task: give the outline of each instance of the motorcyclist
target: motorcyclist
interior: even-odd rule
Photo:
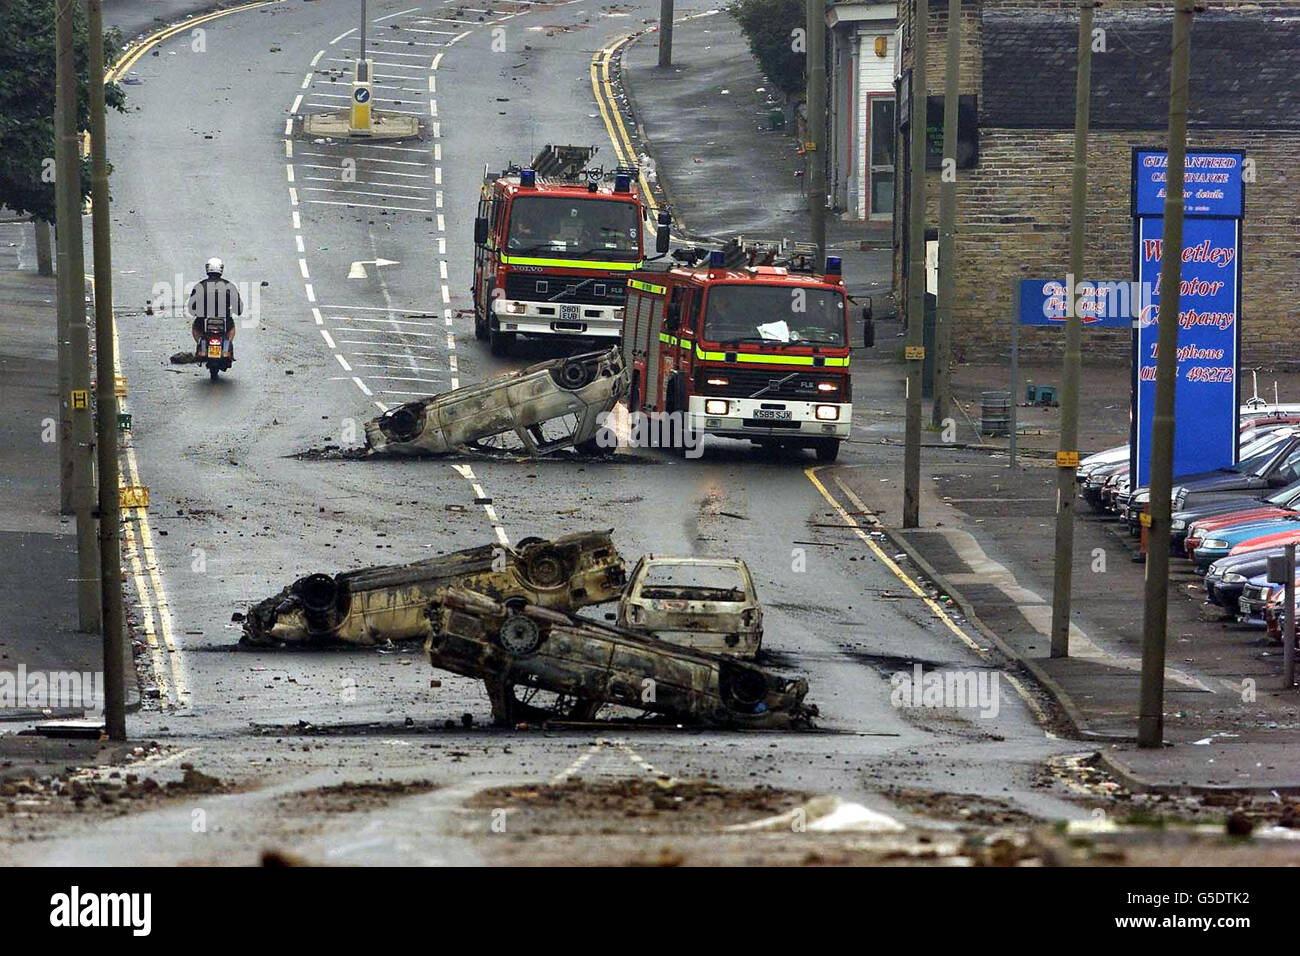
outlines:
[[[193,316],[192,335],[196,344],[196,355],[202,352],[205,329],[205,320],[209,318],[225,318],[225,340],[229,344],[230,357],[233,358],[233,341],[236,329],[234,316],[242,315],[242,302],[237,288],[234,284],[223,278],[224,264],[220,258],[212,257],[205,264],[206,278],[195,284],[190,293],[187,307],[189,314]]]

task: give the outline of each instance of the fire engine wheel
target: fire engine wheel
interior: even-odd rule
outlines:
[[[490,329],[488,333],[490,351],[493,356],[506,356],[516,341],[516,333],[503,333],[494,329]]]
[[[826,462],[830,462],[835,461],[838,456],[840,445],[840,440],[836,439],[826,439],[818,442],[815,446],[816,457],[819,461]]]
[[[474,330],[475,340],[482,341],[488,338],[486,321],[481,317],[476,308],[474,322]]]

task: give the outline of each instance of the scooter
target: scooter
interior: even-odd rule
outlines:
[[[202,356],[212,382],[216,381],[220,372],[229,370],[234,362],[233,344],[226,336],[226,320],[222,318],[206,318],[204,325],[204,336],[202,342]]]

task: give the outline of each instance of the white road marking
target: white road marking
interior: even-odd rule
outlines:
[[[409,9],[386,15],[385,16],[373,19],[371,22],[378,23],[414,12],[419,11],[421,7],[415,7]]]
[[[337,348],[336,344],[329,331],[323,328],[319,329],[319,330],[327,345],[332,350]]]
[[[291,140],[286,139],[284,143],[285,149],[285,153],[287,158],[292,158],[293,155],[292,142]]]
[[[292,212],[293,229],[296,231],[301,229],[300,212],[294,209]]]
[[[410,337],[435,338],[437,334],[431,333],[421,333],[402,330],[373,329],[365,328],[337,327],[336,331],[343,332],[395,336]]]
[[[348,181],[350,184],[387,187],[422,192],[430,192],[433,187],[412,185],[401,183],[378,182],[361,179]],[[303,181],[333,182],[337,183],[343,181],[335,177],[306,176]],[[397,194],[375,194],[379,195],[392,195],[396,198],[415,199],[420,197]],[[355,191],[349,190],[333,190],[346,193]],[[304,187],[308,189],[319,189],[323,187]]]
[[[305,75],[305,76],[300,89],[308,89],[312,81],[314,75],[311,71]]]
[[[303,95],[297,94],[290,111],[291,114],[297,114],[303,99]]]
[[[299,258],[299,264],[301,273],[303,278],[306,279],[310,278],[307,262],[306,262],[305,258]]]
[[[444,54],[440,52],[434,58],[431,63],[430,68],[431,71],[436,71],[438,68],[442,58]]]
[[[355,208],[383,209],[395,211],[407,211],[427,213],[434,210],[418,207],[411,207],[335,201],[311,199],[305,201],[310,204],[317,204],[343,206]]]
[[[313,67],[316,67],[320,59],[326,51],[322,50],[317,52],[309,64]]]
[[[358,316],[338,316],[340,318],[350,322],[367,322],[384,323],[396,325],[431,326],[435,325],[436,323],[424,321],[370,318]]]
[[[342,354],[335,352],[335,356],[345,372],[351,372],[352,368]]]
[[[321,312],[319,308],[311,308],[316,325],[323,325],[323,318]]]
[[[298,252],[301,253],[305,252],[305,244],[302,235],[299,234],[295,236],[296,247]]]
[[[360,377],[354,377],[353,381],[362,392],[367,396],[373,396],[372,392]]]
[[[309,282],[305,287],[306,294],[309,302],[314,303],[316,302],[316,297],[312,286]]]
[[[356,31],[356,27],[346,31],[328,42],[332,45],[347,37]]]
[[[291,204],[295,206],[299,204],[298,194],[296,188],[290,186],[289,191]]]

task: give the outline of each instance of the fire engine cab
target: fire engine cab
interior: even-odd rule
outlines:
[[[621,335],[627,276],[645,260],[642,203],[633,185],[637,169],[621,166],[610,172],[588,166],[594,147],[546,146],[529,167],[510,166],[501,173],[485,173],[475,224],[474,301],[476,338],[489,340],[492,354],[504,355],[519,335],[612,340]],[[667,252],[668,230],[662,226],[657,241],[660,253]]]
[[[631,375],[629,413],[680,413],[682,427],[694,433],[738,438],[769,446],[812,447],[821,461],[835,460],[841,441],[849,437],[852,411],[849,368],[848,305],[838,257],[828,257],[824,275],[773,265],[745,265],[728,252],[714,250],[704,266],[647,267],[629,274],[623,350]]]

